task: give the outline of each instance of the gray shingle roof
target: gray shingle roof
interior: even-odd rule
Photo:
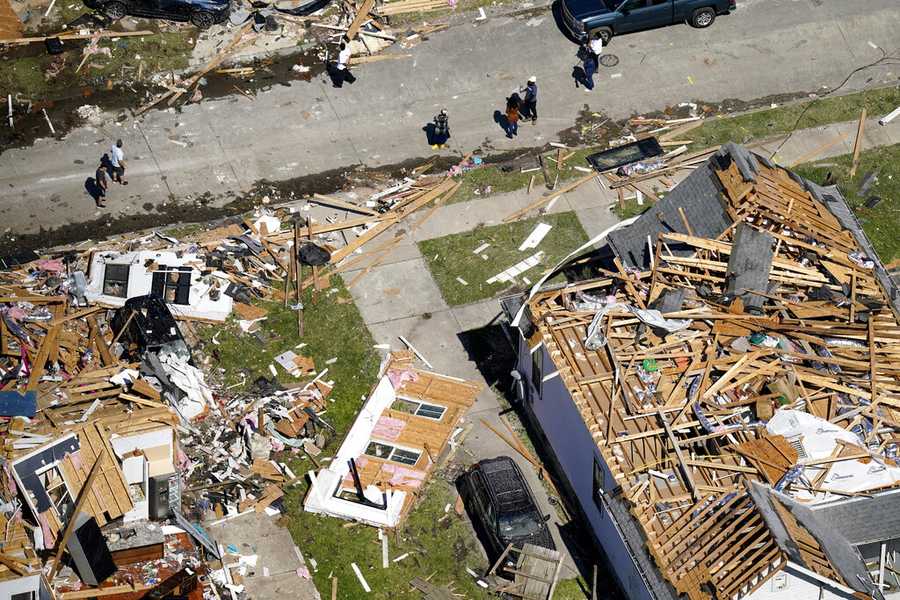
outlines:
[[[654,244],[658,234],[662,232],[688,234],[677,207],[683,208],[694,235],[714,239],[731,224],[731,219],[725,211],[723,202],[720,198],[721,188],[717,178],[709,163],[703,163],[681,182],[659,202],[648,210],[629,226],[610,233],[607,238],[609,245],[626,266],[645,268],[649,266],[651,257],[647,240],[648,235]],[[674,254],[687,255],[693,251],[675,244],[668,244]]]
[[[722,190],[713,168],[716,163],[725,165],[733,160],[745,181],[755,181],[760,163],[775,167],[768,159],[733,143],[726,143],[720,150],[682,181],[659,202],[644,213],[633,224],[610,233],[607,238],[608,245],[627,267],[649,268],[652,251],[647,242],[654,243],[659,233],[666,232],[688,233],[678,210],[679,206],[683,209],[694,235],[700,237],[715,238],[733,223],[725,211]],[[900,289],[887,272],[856,217],[836,187],[822,187],[788,170],[791,177],[798,181],[818,200],[822,202],[851,234],[868,257],[876,262],[874,275],[884,289],[896,315],[900,318]],[[668,247],[677,255],[690,255],[694,249],[669,243]]]
[[[733,245],[727,267],[726,278],[728,295],[741,297],[746,309],[761,308],[766,298],[756,294],[746,292],[746,290],[756,290],[766,292],[774,253],[774,239],[771,234],[755,229],[744,223],[740,223],[736,228]]]
[[[774,508],[773,503],[780,502],[791,514],[817,541],[834,569],[844,580],[850,588],[877,598],[883,597],[873,585],[870,575],[859,555],[852,545],[824,515],[805,506],[759,482],[751,482],[750,492],[764,521],[782,549],[787,553],[791,560],[809,568],[814,567],[804,563],[797,547]]]
[[[853,545],[881,542],[893,539],[900,539],[900,489],[875,495],[871,498],[854,498],[812,508],[813,512],[822,520],[832,526]]]

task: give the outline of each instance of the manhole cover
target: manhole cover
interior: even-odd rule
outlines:
[[[600,64],[607,67],[613,67],[619,64],[619,59],[616,55],[612,54],[603,54],[599,60]]]

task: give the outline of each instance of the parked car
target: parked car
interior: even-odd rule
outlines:
[[[736,9],[736,0],[561,0],[564,25],[574,37],[580,40],[599,34],[603,39],[605,45],[615,35],[686,22],[697,28],[704,28],[710,26],[718,15],[726,14]]]
[[[509,456],[502,456],[497,458],[483,460],[469,468],[458,480],[458,487],[470,518],[482,534],[490,560],[495,561],[510,544],[519,549],[527,543],[555,550],[555,545],[546,522],[550,515],[542,517],[530,489],[519,468]]]
[[[99,10],[115,21],[127,15],[166,19],[178,21],[189,21],[200,29],[206,29],[227,19],[230,12],[230,0],[84,0],[85,5],[94,10]]]

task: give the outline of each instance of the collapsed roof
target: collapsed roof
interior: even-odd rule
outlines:
[[[790,561],[863,596],[881,597],[857,546],[896,535],[891,527],[859,537],[844,529],[830,527],[826,507],[848,523],[870,514],[867,502],[897,513],[900,481],[896,438],[900,424],[900,387],[897,383],[899,294],[839,191],[818,186],[739,146],[728,144],[631,224],[609,234],[599,278],[535,292],[525,306],[563,380],[619,486],[615,496],[628,505],[658,572],[676,592],[693,599],[745,597]]]

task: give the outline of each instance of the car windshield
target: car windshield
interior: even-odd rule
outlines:
[[[540,526],[540,521],[535,513],[529,512],[518,513],[501,515],[498,520],[498,526],[500,534],[504,538],[516,538],[528,536],[539,530]]]

